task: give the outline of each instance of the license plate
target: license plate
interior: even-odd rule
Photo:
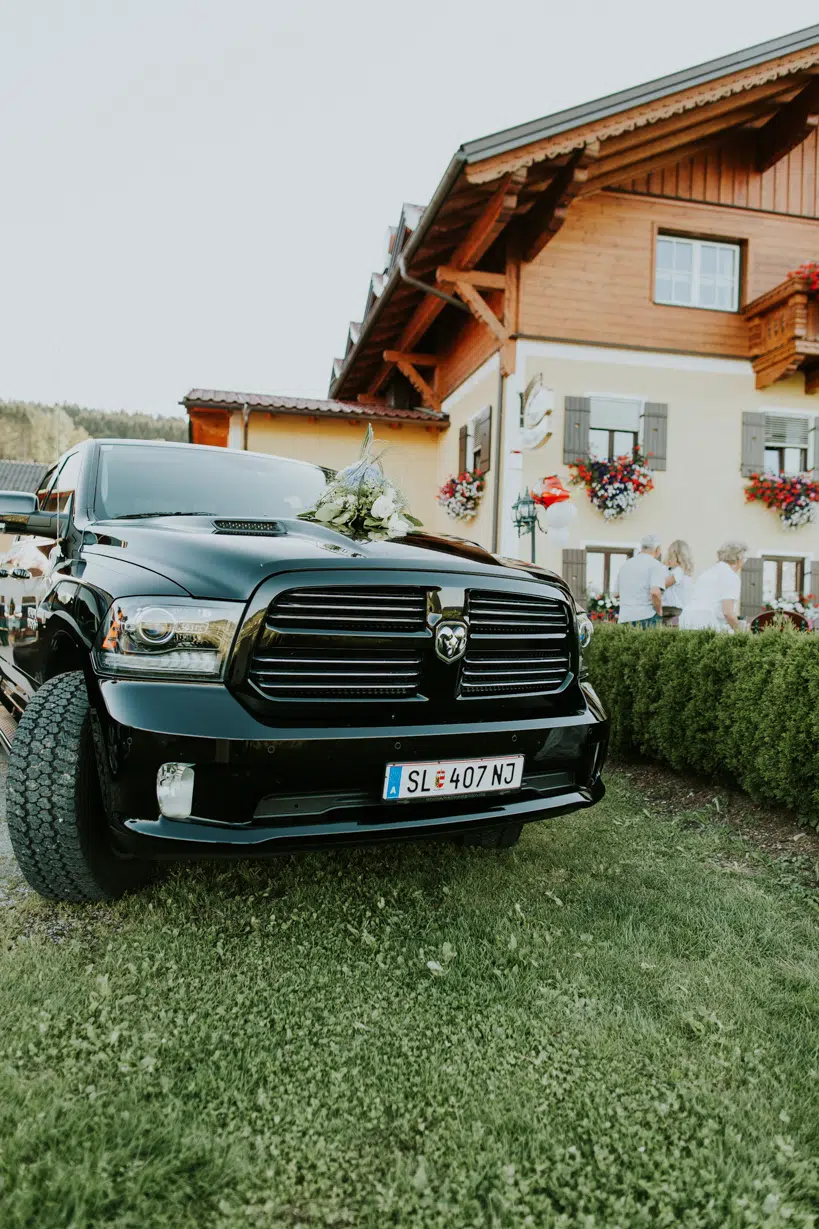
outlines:
[[[513,790],[520,787],[523,773],[524,755],[484,758],[451,761],[437,761],[388,764],[386,768],[383,795],[384,800],[404,800]]]

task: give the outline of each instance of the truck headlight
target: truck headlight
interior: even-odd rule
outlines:
[[[130,597],[113,601],[100,629],[94,649],[94,664],[101,674],[119,677],[160,677],[211,680],[221,679],[243,608],[240,602],[202,602],[191,599],[151,597]]]
[[[578,640],[581,651],[587,648],[592,637],[593,631],[593,624],[586,612],[580,610],[576,612],[576,617]]]

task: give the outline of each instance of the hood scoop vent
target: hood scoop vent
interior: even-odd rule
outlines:
[[[278,521],[221,519],[213,521],[217,533],[222,534],[264,536],[281,536],[287,533],[286,528]]]

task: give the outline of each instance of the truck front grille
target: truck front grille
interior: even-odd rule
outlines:
[[[252,681],[262,693],[274,699],[332,700],[411,698],[418,694],[421,672],[421,659],[418,651],[349,650],[301,649],[282,648],[268,652],[258,652],[253,659],[250,675]]]
[[[545,636],[565,636],[568,631],[568,618],[566,605],[552,598],[496,591],[470,591],[468,609],[471,636],[476,638],[485,636],[500,637],[504,639],[528,639]]]
[[[402,720],[457,720],[465,701],[483,700],[487,711],[494,700],[517,700],[519,708],[562,691],[573,677],[572,615],[569,603],[555,595],[540,595],[533,586],[469,590],[459,576],[426,588],[411,586],[325,583],[284,590],[272,598],[248,665],[246,679],[255,696],[286,715],[288,703],[299,714],[322,720],[322,703],[357,702],[358,720],[365,704],[404,705]],[[436,616],[427,621],[428,615],[463,618],[468,628],[466,654],[460,662],[447,662],[436,653]]]
[[[266,628],[277,631],[338,632],[424,632],[426,615],[426,591],[421,589],[380,588],[376,589],[354,589],[340,588],[336,590],[293,590],[283,594],[274,602],[267,616]]]
[[[546,695],[559,690],[566,678],[571,664],[567,655],[535,649],[527,650],[497,648],[490,650],[468,650],[463,661],[459,694],[464,698],[515,697]]]

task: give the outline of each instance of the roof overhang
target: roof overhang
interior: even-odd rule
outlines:
[[[220,390],[193,389],[180,402],[188,412],[237,412],[244,413],[265,412],[270,414],[306,418],[320,418],[336,420],[351,419],[365,422],[370,419],[381,422],[428,426],[442,430],[449,426],[449,416],[421,408],[405,409],[344,402],[333,399],[315,399],[287,397],[270,394],[245,393]]]
[[[728,140],[751,142],[761,170],[763,153],[769,166],[802,140],[819,107],[812,94],[819,89],[819,24],[557,114],[464,144],[454,155],[426,210],[402,250],[394,250],[380,297],[369,296],[367,313],[342,362],[335,364],[330,389],[332,397],[379,399],[396,364],[384,356],[423,348],[424,334],[448,305],[418,288],[418,281],[445,291],[453,289],[438,276],[440,270],[472,272],[503,230],[520,260],[533,260],[562,224],[573,201],[629,181]],[[402,276],[402,267],[416,281],[414,286]]]

